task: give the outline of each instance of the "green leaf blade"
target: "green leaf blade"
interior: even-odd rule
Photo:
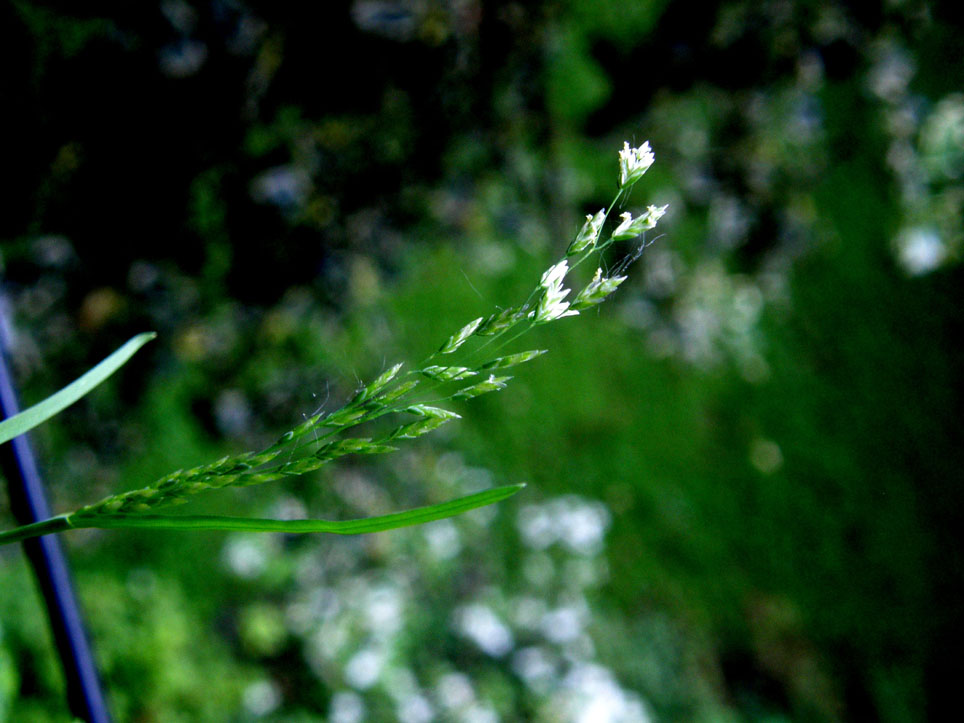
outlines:
[[[285,520],[244,518],[210,515],[178,516],[172,515],[128,514],[121,515],[103,514],[87,516],[69,516],[70,526],[78,528],[126,529],[130,528],[153,529],[235,530],[246,531],[294,533],[325,533],[347,535],[373,533],[426,523],[455,516],[483,506],[499,502],[519,492],[526,485],[518,484],[498,487],[445,502],[375,517],[341,521],[319,520]]]
[[[145,344],[156,337],[155,332],[147,332],[135,336],[94,367],[77,379],[42,401],[0,423],[0,445],[30,430],[51,418],[89,393],[119,369]]]

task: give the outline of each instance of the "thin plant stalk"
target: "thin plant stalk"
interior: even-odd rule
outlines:
[[[107,723],[111,720],[70,577],[68,565],[57,536],[49,535],[35,539],[21,538],[24,550],[33,570],[45,602],[45,608],[65,677],[68,707],[73,715],[89,723]],[[11,509],[22,530],[40,526],[48,532],[58,531],[59,524],[51,520],[42,480],[27,435],[21,435],[0,446],[0,461],[6,480]],[[0,317],[0,409],[3,419],[11,419],[20,412],[16,393],[6,360],[7,340],[4,330],[9,326]]]

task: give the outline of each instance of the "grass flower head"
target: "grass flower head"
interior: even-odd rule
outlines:
[[[613,242],[632,239],[655,226],[668,207],[650,205],[638,218],[624,212],[609,240],[598,241],[610,212],[655,161],[648,141],[635,149],[625,143],[619,154],[619,190],[611,205],[588,217],[561,259],[548,268],[523,304],[499,309],[466,323],[416,368],[404,372],[402,363],[390,367],[368,385],[359,387],[342,407],[309,417],[262,450],[247,452],[170,474],[148,486],[114,495],[69,513],[0,533],[0,545],[72,528],[222,529],[349,534],[380,531],[448,517],[505,499],[520,490],[522,485],[505,485],[429,506],[358,520],[271,520],[227,517],[220,515],[157,515],[155,510],[188,502],[205,491],[253,485],[307,474],[348,455],[370,455],[394,452],[396,442],[415,439],[461,417],[458,413],[436,405],[447,400],[467,400],[504,389],[512,377],[494,375],[494,371],[526,364],[544,353],[543,348],[499,354],[502,349],[533,327],[574,315],[605,301],[627,277],[620,274],[637,258],[645,245],[618,262],[613,276],[604,276],[601,265],[590,282],[569,302],[570,289],[563,287],[569,271],[594,256],[600,258]],[[98,380],[117,368],[152,335],[140,335],[92,371]],[[364,424],[369,436],[347,436]],[[81,394],[92,387],[84,375]],[[386,418],[400,418],[399,423],[385,425]],[[510,333],[497,346],[483,350]]]
[[[627,141],[619,154],[619,166],[620,172],[619,183],[621,189],[632,185],[641,178],[654,162],[654,157],[648,141],[637,148],[631,148]]]

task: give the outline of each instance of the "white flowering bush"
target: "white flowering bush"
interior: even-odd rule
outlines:
[[[612,517],[604,503],[573,493],[502,510],[507,522],[502,544],[518,554],[493,559],[482,572],[476,562],[485,556],[493,508],[397,532],[375,546],[348,539],[329,545],[282,546],[275,538],[235,532],[225,540],[221,564],[242,584],[261,591],[270,579],[284,591],[280,597],[255,597],[241,604],[236,615],[241,644],[261,662],[265,677],[250,683],[244,701],[248,713],[270,719],[292,708],[284,693],[285,671],[294,657],[321,688],[330,692],[324,720],[353,723],[369,720],[394,720],[413,723],[441,720],[471,723],[517,720],[607,723],[646,723],[652,716],[643,694],[627,685],[606,658],[608,635],[627,635],[598,618],[596,592],[609,581],[605,541]],[[430,449],[412,450],[392,482],[403,485],[429,482],[457,492],[490,482],[490,471],[468,465],[459,453],[434,454]],[[637,660],[652,659],[658,653],[641,644],[634,653]]]

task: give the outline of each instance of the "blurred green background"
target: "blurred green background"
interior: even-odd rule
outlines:
[[[579,721],[928,721],[958,706],[962,617],[962,237],[964,233],[964,21],[960,3],[908,0],[879,3],[780,0],[715,2],[392,0],[319,3],[238,0],[68,3],[11,1],[0,6],[4,156],[2,287],[16,331],[13,359],[24,403],[40,400],[144,329],[161,335],[113,380],[34,434],[56,510],[65,511],[178,469],[262,445],[320,406],[338,407],[357,384],[399,360],[418,361],[467,320],[521,300],[571,239],[583,216],[612,199],[620,145],[651,140],[657,160],[628,205],[671,204],[651,245],[610,304],[540,330],[536,345],[552,351],[521,370],[506,391],[464,405],[464,420],[375,463],[350,461],[308,479],[206,498],[199,507],[237,515],[347,517],[386,512],[491,484],[530,483],[517,498],[448,522],[354,539],[216,533],[78,532],[64,536],[113,710],[119,721]],[[0,548],[0,721],[68,721],[41,601],[19,548]]]

